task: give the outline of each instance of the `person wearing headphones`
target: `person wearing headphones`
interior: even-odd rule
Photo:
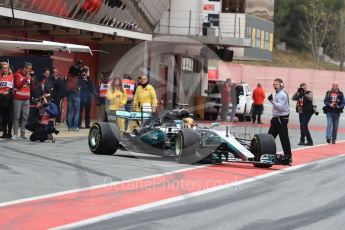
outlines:
[[[284,84],[281,78],[276,78],[273,83],[273,87],[276,92],[274,96],[272,94],[268,96],[268,100],[272,103],[272,118],[270,122],[270,127],[268,133],[272,135],[275,139],[279,135],[283,150],[284,154],[280,159],[282,165],[288,165],[292,162],[292,158],[291,147],[288,132],[289,113],[290,109],[289,100],[288,94],[284,90]]]

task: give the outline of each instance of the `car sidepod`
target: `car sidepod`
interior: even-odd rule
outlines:
[[[201,137],[199,132],[193,129],[187,129],[189,128],[185,129],[181,129],[175,140],[175,154],[176,158],[179,163],[188,164],[199,162],[204,159],[211,155],[213,153],[212,149],[207,148],[203,146],[202,145]]]

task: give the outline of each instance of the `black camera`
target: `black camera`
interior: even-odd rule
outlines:
[[[314,113],[316,116],[319,115],[318,109],[316,105],[313,105],[313,109]]]
[[[50,93],[49,94],[53,92],[54,90],[54,85],[53,85],[49,86],[49,87],[46,93]]]
[[[273,95],[271,94],[268,96],[268,100],[271,101],[273,100]]]
[[[51,131],[54,132],[55,135],[58,135],[59,134],[59,130],[57,130],[53,127]]]
[[[30,103],[32,104],[36,104],[41,101],[40,98],[35,97],[31,97]]]
[[[45,99],[42,97],[41,96],[41,100],[40,100],[42,104],[43,109],[44,108],[47,108],[48,107],[48,103],[45,103]]]
[[[302,87],[298,88],[298,93],[304,93],[305,92],[304,88],[300,88]]]

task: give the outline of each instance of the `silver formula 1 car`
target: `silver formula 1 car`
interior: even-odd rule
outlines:
[[[114,154],[118,149],[149,154],[165,156],[171,155],[175,156],[178,162],[190,164],[198,162],[215,163],[227,162],[250,163],[257,167],[270,167],[275,164],[285,164],[276,154],[276,146],[274,138],[270,135],[264,133],[256,134],[250,139],[239,138],[232,134],[229,127],[225,128],[215,124],[208,128],[195,126],[190,123],[190,115],[188,111],[184,109],[176,109],[151,116],[151,113],[143,112],[114,111],[108,114],[109,122],[104,122],[94,123],[89,132],[88,141],[91,152],[98,154]],[[120,132],[115,120],[120,118],[125,119],[142,125],[130,132]],[[185,121],[189,118],[189,124]]]

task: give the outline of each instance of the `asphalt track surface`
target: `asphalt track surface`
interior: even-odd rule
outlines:
[[[226,164],[218,166],[178,165],[173,158],[165,158],[135,153],[121,152],[113,156],[97,156],[89,154],[86,138],[59,138],[56,143],[33,143],[21,141],[0,140],[0,178],[1,182],[0,193],[0,229],[43,229],[61,226],[84,229],[213,229],[343,229],[344,217],[344,183],[345,143],[341,142],[345,137],[341,121],[337,145],[325,145],[325,116],[313,117],[310,128],[314,139],[315,147],[294,151],[294,167],[275,166],[269,170],[259,170],[250,165]],[[299,134],[297,118],[291,116],[290,129],[290,138],[293,149],[298,148]],[[237,125],[233,129],[241,130],[240,126],[246,125],[246,131],[267,131],[268,125],[254,125],[247,123]],[[282,148],[277,140],[278,151]],[[93,185],[99,187],[90,189]]]

